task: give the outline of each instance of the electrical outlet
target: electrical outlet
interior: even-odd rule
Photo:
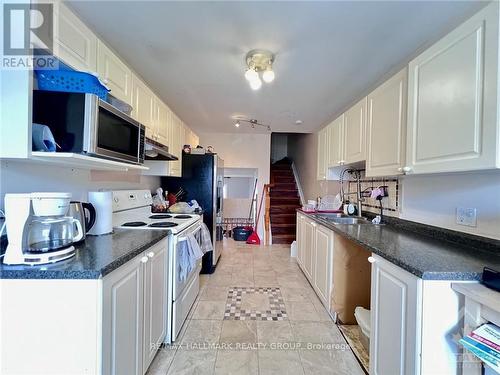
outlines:
[[[477,223],[477,212],[476,208],[470,208],[458,207],[456,210],[456,223],[460,225],[475,227],[476,227]]]

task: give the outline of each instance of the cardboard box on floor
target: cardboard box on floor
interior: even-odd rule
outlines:
[[[371,273],[371,264],[367,261],[371,253],[362,247],[347,239],[336,234],[334,245],[333,284],[333,288],[331,302],[331,310],[337,312],[337,318],[340,323],[345,324],[357,324],[354,314],[354,310],[357,305],[369,309],[370,307]]]

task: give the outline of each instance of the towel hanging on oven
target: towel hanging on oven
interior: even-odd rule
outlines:
[[[204,254],[210,251],[213,251],[213,247],[210,236],[210,232],[206,224],[205,223],[201,223],[201,235],[200,242],[201,242],[200,246],[203,253]]]
[[[188,234],[184,239],[180,240],[179,245],[179,272],[179,278],[181,282],[186,280],[189,274],[196,268],[196,264],[197,260],[201,258],[203,254],[202,250],[196,239],[193,234]]]

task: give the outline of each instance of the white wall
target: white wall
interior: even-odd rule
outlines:
[[[311,199],[315,200],[318,196],[335,195],[340,191],[340,184],[336,181],[319,181],[316,179],[317,171],[317,133],[311,134],[291,134],[288,138],[288,156],[295,162],[304,196],[306,200]]]
[[[3,209],[5,193],[12,193],[33,192],[38,191],[47,192],[51,191],[58,192],[71,192],[74,200],[86,201],[88,191],[94,191],[100,189],[120,190],[123,189],[146,189],[155,190],[160,184],[159,177],[141,176],[140,172],[122,172],[94,171],[57,167],[25,161],[2,161],[0,164],[0,206]]]
[[[261,198],[264,184],[269,183],[270,167],[270,134],[236,133],[200,133],[200,144],[206,146],[211,145],[224,161],[224,167],[235,168],[256,168],[258,181],[257,188],[259,203]],[[263,241],[263,221],[264,209],[263,207],[259,220],[259,226],[258,233]]]
[[[287,156],[288,140],[288,135],[280,133],[273,133],[271,137],[271,159],[273,162],[278,161],[282,159]]]
[[[402,201],[400,217],[409,220],[492,238],[500,239],[500,171],[486,171],[455,174],[419,176],[407,176],[401,179],[402,191]],[[456,207],[477,208],[477,227],[467,227],[456,224]]]

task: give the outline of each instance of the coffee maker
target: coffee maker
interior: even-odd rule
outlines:
[[[5,212],[8,243],[3,262],[7,264],[22,264],[35,265],[51,263],[67,259],[75,255],[76,251],[72,244],[79,241],[83,238],[84,232],[80,221],[67,216],[71,198],[71,193],[29,193],[27,194],[5,194]]]

